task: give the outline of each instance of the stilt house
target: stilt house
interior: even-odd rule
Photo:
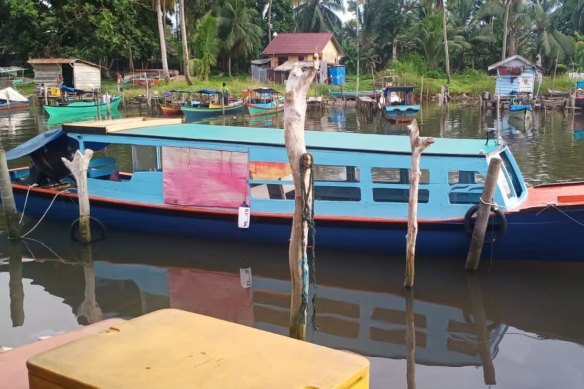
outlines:
[[[536,65],[519,55],[515,55],[496,63],[488,67],[489,74],[496,74],[495,96],[499,95],[501,99],[509,99],[512,93],[522,93],[529,92],[533,97],[535,80],[540,79],[542,70],[540,66]]]
[[[34,70],[34,83],[38,88],[42,83],[47,87],[57,86],[62,79],[64,85],[72,88],[88,91],[101,88],[101,66],[82,60],[74,58],[35,58],[28,61],[32,66]]]

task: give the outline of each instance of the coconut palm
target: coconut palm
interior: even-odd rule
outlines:
[[[315,32],[336,31],[342,27],[342,22],[335,12],[344,12],[343,0],[307,0],[295,8],[296,10],[297,29],[301,32]]]
[[[561,12],[556,1],[536,0],[529,7],[529,14],[532,21],[532,33],[535,40],[535,45],[538,55],[543,59],[550,56],[559,56],[560,59],[567,55],[573,55],[574,51],[573,39],[565,35],[556,29],[552,21],[555,13]]]
[[[189,65],[189,52],[188,47],[186,26],[185,7],[185,0],[179,0],[180,27],[181,35],[182,46],[183,56],[183,65],[185,77],[188,85],[192,85],[192,82],[190,74]]]
[[[154,0],[154,8],[157,14],[157,18],[159,34],[161,54],[161,59],[163,70],[164,79],[168,80],[170,78],[168,66],[167,53],[166,43],[164,30],[164,15],[162,9],[162,0]]]
[[[255,18],[258,17],[257,11],[246,6],[245,0],[227,0],[224,6],[221,10],[219,20],[219,26],[224,29],[225,33],[224,40],[224,46],[228,53],[228,68],[229,76],[231,76],[231,65],[232,57],[241,58],[248,58],[260,44],[264,33],[261,28],[254,23]]]
[[[195,69],[195,73],[201,80],[207,80],[212,66],[216,64],[218,55],[220,50],[220,43],[218,33],[218,28],[217,21],[210,12],[197,21],[196,30],[194,37],[194,52],[196,59],[193,60],[193,66]]]

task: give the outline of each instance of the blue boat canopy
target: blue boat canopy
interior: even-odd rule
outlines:
[[[8,151],[6,155],[7,160],[12,160],[26,156],[41,148],[62,136],[66,133],[60,128],[52,130],[50,130],[42,133],[31,139]]]
[[[196,92],[196,93],[209,94],[217,94],[222,93],[216,90],[210,89],[201,89],[197,91]]]

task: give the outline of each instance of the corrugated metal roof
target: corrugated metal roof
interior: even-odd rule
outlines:
[[[72,64],[76,62],[80,62],[88,65],[100,68],[102,66],[87,61],[75,58],[32,58],[27,61],[30,65],[41,64]]]
[[[523,57],[519,55],[514,55],[512,56],[507,58],[503,60],[489,66],[488,69],[489,72],[495,69],[500,66],[504,65],[512,61],[517,60],[524,62],[527,66],[534,67],[541,71],[541,67],[531,62]]]
[[[332,32],[322,32],[320,33],[279,33],[267,46],[262,53],[262,55],[293,54],[309,54],[322,52],[328,42],[332,39],[335,46],[340,55],[344,54],[341,47],[334,36]]]

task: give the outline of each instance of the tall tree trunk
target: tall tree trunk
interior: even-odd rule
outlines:
[[[228,72],[230,78],[232,76],[231,61],[231,53],[228,58]]]
[[[503,20],[504,26],[503,36],[502,55],[501,60],[505,60],[506,56],[507,48],[508,23],[509,14],[510,10],[511,0],[505,0],[504,3],[504,22]]]
[[[398,41],[398,37],[397,35],[393,37],[392,42],[392,60],[397,61],[397,49]]]
[[[161,0],[156,0],[156,8],[158,24],[160,42],[161,50],[161,57],[163,69],[163,74],[166,81],[170,78],[169,74],[167,58],[167,54],[165,38],[164,32],[163,15],[161,5]]]
[[[185,4],[184,0],[179,0],[180,27],[181,33],[182,46],[183,54],[183,65],[185,78],[188,84],[188,85],[192,85],[192,81],[190,73],[189,60],[189,52],[188,47],[185,17]]]
[[[269,0],[268,11],[268,38],[269,42],[271,42],[272,32],[271,20],[272,12],[272,0]]]
[[[451,80],[448,45],[447,26],[447,9],[446,4],[442,3],[443,23],[443,30],[445,58],[445,69],[447,77],[447,84],[450,84]]]
[[[508,36],[508,46],[507,55],[510,56],[517,54],[517,49],[518,35],[517,30],[514,26],[509,29]]]

